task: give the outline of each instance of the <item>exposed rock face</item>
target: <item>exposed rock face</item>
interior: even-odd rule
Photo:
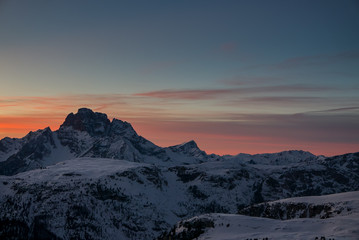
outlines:
[[[84,108],[80,108],[76,114],[70,113],[66,118],[64,122],[61,126],[60,128],[63,127],[68,127],[68,126],[72,127],[72,129],[81,131],[85,131],[91,136],[99,136],[103,135],[107,133],[110,125],[110,120],[108,119],[106,114],[94,112],[92,110]]]
[[[181,144],[167,148],[174,152],[179,152],[185,154],[185,155],[190,157],[194,157],[200,160],[200,161],[204,161],[208,159],[208,155],[203,151],[199,148],[195,141],[191,140],[191,141]],[[216,157],[215,155],[211,157]]]

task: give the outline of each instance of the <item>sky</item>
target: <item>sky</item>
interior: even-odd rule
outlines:
[[[68,114],[84,106],[106,114],[110,117],[130,122],[138,133],[159,146],[169,146],[194,139],[206,153],[226,154],[279,152],[284,150],[299,149],[329,156],[359,151],[359,1],[349,0],[295,0],[251,1],[237,0],[215,1],[207,0],[159,1],[120,1],[68,0],[58,1],[36,0],[28,1],[0,0],[0,137],[21,137],[32,131],[50,126],[52,130],[57,130]]]

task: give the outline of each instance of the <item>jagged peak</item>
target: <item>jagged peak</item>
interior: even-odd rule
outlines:
[[[199,149],[198,145],[197,144],[194,140],[189,140],[191,141],[184,142],[180,144],[171,146],[169,148],[175,149],[173,148],[180,149],[178,148],[183,149],[192,149],[194,148]]]
[[[190,151],[197,150],[201,151],[197,144],[194,140],[192,140],[176,145],[168,147],[173,150],[180,150],[186,152]]]
[[[102,135],[106,133],[108,129],[110,124],[110,121],[105,113],[94,112],[90,109],[86,108],[80,108],[76,114],[72,113],[68,114],[64,122],[60,127],[60,129],[64,127],[71,127],[76,130],[89,132],[88,133],[92,136],[99,135]]]
[[[52,131],[50,127],[45,127],[47,128],[36,130],[38,131],[31,131],[24,137],[28,139],[30,138],[33,138],[41,135],[46,134],[52,133]]]
[[[78,110],[78,114],[93,114],[94,113],[92,109],[86,108],[79,108]],[[104,115],[106,115],[105,113]]]
[[[76,114],[75,114],[71,112],[66,118],[64,124],[66,123],[67,118],[77,117],[81,118],[81,120],[82,120],[101,119],[105,121],[111,122],[110,121],[107,116],[107,114],[98,112],[94,112],[94,111],[88,108],[79,108]],[[70,118],[69,120],[71,120]]]
[[[76,114],[72,113],[68,114],[64,122],[60,127],[60,132],[64,130],[69,127],[75,130],[87,132],[90,136],[95,136],[118,135],[131,135],[137,134],[130,123],[114,118],[111,122],[105,113],[95,112],[93,110],[86,108],[80,108]]]
[[[45,128],[44,127],[43,132],[52,132],[51,128],[49,126]]]
[[[118,134],[123,135],[127,133],[132,134],[137,134],[130,123],[114,118],[111,123],[110,133]]]
[[[197,144],[194,140],[190,140],[190,141],[182,143],[182,144],[177,145],[177,146],[182,147],[195,148],[199,149],[198,145]]]
[[[112,123],[111,121],[112,125],[125,128],[131,127],[132,129],[132,125],[129,123],[125,121],[120,120],[115,118],[113,118]]]

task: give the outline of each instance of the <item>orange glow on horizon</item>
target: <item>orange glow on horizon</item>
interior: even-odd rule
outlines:
[[[35,131],[46,128],[46,127],[50,127],[53,131],[58,129],[63,119],[52,117],[54,116],[43,117],[21,116],[0,116],[0,138],[8,137],[15,138],[19,138],[23,137],[31,131]]]
[[[158,145],[164,147],[180,144],[191,140],[195,140],[201,150],[205,151],[207,154],[228,155],[236,155],[240,153],[254,154],[267,153],[273,153],[290,150],[299,150],[308,151],[316,155],[334,156],[347,153],[358,152],[359,148],[358,144],[327,143],[313,142],[308,142],[304,143],[295,141],[290,143],[287,140],[273,137],[272,138],[260,136],[234,136],[222,134],[200,133],[192,133],[175,131],[175,125],[172,126],[173,131],[169,131],[165,128],[162,128],[156,124],[151,125],[150,123],[137,123],[135,121],[133,125],[138,134]]]
[[[130,122],[138,134],[158,145],[164,147],[175,145],[191,140],[195,140],[201,149],[207,152],[222,155],[228,154],[235,155],[239,153],[249,153],[249,154],[278,152],[286,150],[300,150],[309,151],[317,155],[323,155],[330,156],[359,151],[359,145],[354,141],[347,143],[324,141],[320,139],[313,138],[314,135],[308,135],[308,139],[296,139],[295,133],[291,133],[286,136],[275,134],[279,129],[269,126],[262,131],[256,128],[247,129],[247,125],[236,125],[231,122],[202,121],[200,120],[194,121],[178,118],[171,116],[166,116],[166,112],[150,114],[150,111],[143,112],[140,108],[132,108],[121,103],[121,106],[126,106],[114,112],[114,107],[101,104],[89,107],[96,111],[109,112],[109,119],[115,118]],[[5,111],[0,112],[0,139],[7,137],[23,137],[31,131],[35,131],[49,127],[54,131],[58,129],[69,112],[74,112],[74,106],[60,102],[62,104],[48,106],[48,108],[36,106],[29,107],[29,109],[19,106],[11,110],[7,115]],[[40,103],[51,101],[57,102],[61,98],[41,98]],[[34,103],[39,99],[31,98],[30,104]],[[82,99],[89,100],[88,95]],[[46,109],[52,109],[50,113]],[[109,99],[104,98],[105,102]]]
[[[309,151],[317,155],[324,155],[329,156],[343,154],[358,151],[358,144],[324,143],[292,143],[290,144],[280,139],[270,139],[259,136],[230,136],[222,134],[198,133],[179,132],[175,130],[176,124],[170,124],[174,131],[170,131],[166,128],[162,128],[156,123],[137,121],[134,120],[133,125],[138,134],[160,146],[165,147],[179,144],[191,140],[195,140],[201,149],[209,153],[213,153],[221,155],[235,155],[241,153],[255,154],[260,153],[270,153],[288,150],[300,150]],[[49,126],[53,131],[58,129],[64,119],[57,118],[15,117],[6,117],[2,116],[0,119],[0,138],[9,137],[23,137],[29,132],[45,128]]]

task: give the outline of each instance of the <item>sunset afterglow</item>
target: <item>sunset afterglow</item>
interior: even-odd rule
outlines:
[[[49,126],[53,130],[58,129],[69,112],[77,112],[78,108],[85,107],[131,123],[138,134],[161,146],[170,146],[193,139],[207,153],[227,154],[276,152],[293,149],[303,150],[330,156],[359,151],[359,6],[357,1],[223,1],[161,1],[155,4],[151,1],[132,2],[110,1],[105,3],[94,1],[79,2],[65,1],[51,2],[34,0],[26,2],[0,1],[0,137],[23,137],[30,131],[35,131]]]

